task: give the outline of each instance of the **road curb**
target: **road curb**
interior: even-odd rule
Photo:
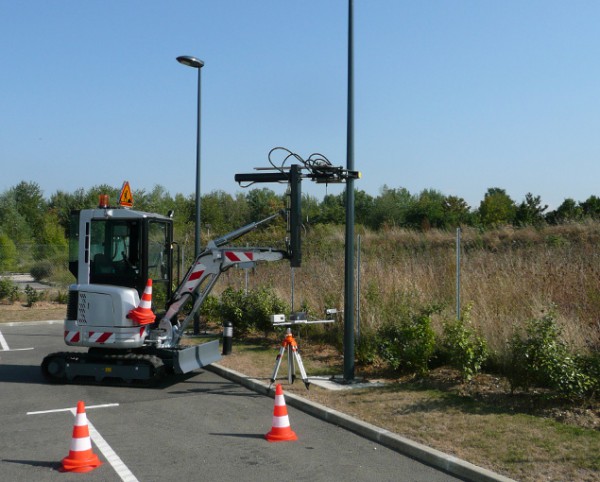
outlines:
[[[346,429],[433,467],[440,469],[452,475],[474,482],[515,482],[514,480],[426,446],[389,431],[347,415],[291,393],[285,393],[286,404],[318,418]],[[272,397],[274,392],[267,384],[256,379],[250,378],[245,375],[217,364],[212,364],[204,368],[254,391],[258,393]]]

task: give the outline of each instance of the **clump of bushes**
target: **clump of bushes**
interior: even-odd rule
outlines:
[[[424,376],[429,372],[433,363],[441,361],[459,370],[464,381],[468,381],[478,374],[491,358],[487,342],[472,321],[470,307],[466,309],[461,318],[442,322],[440,337],[436,337],[433,327],[433,317],[443,311],[443,306],[431,306],[412,308],[404,304],[378,326],[368,325],[364,327],[356,341],[356,358],[359,363],[365,365],[385,365],[396,371]],[[519,388],[527,390],[534,387],[546,387],[562,395],[574,398],[592,397],[600,391],[600,354],[579,355],[565,342],[554,312],[550,311],[542,316],[527,321],[523,329],[515,332],[506,347],[506,363],[500,368],[508,379],[513,392]],[[249,291],[228,288],[222,292],[220,299],[209,297],[203,308],[203,315],[223,322],[230,321],[234,324],[236,336],[243,336],[255,330],[267,333],[272,330],[271,315],[289,312],[289,306],[277,296],[272,288],[262,286]],[[308,306],[304,304],[302,308],[308,311]]]
[[[211,320],[215,320],[219,319],[220,300],[216,296],[208,294],[204,300],[200,308],[200,314],[204,319]]]
[[[524,331],[516,331],[509,343],[510,351],[512,358],[506,374],[509,380],[512,392],[518,388],[528,389],[535,386],[551,388],[564,395],[570,397],[581,398],[589,395],[598,384],[598,368],[594,377],[592,371],[586,368],[583,358],[574,354],[562,337],[562,328],[557,324],[555,312],[551,311],[541,317],[529,320],[525,326]]]
[[[355,354],[357,361],[360,365],[379,365],[382,361],[378,349],[377,331],[368,325],[361,329],[361,336],[356,341]]]
[[[459,370],[465,381],[470,379],[481,370],[489,355],[486,341],[472,325],[470,318],[470,310],[466,310],[462,319],[444,322],[442,336],[437,340],[433,327],[433,315],[438,314],[442,311],[442,306],[434,306],[424,307],[414,311],[405,306],[397,314],[395,318],[390,318],[375,330],[367,329],[358,340],[356,354],[358,362],[362,364],[385,364],[394,370],[406,373],[414,373],[420,376],[426,375],[438,357]]]
[[[29,268],[29,272],[35,281],[48,283],[53,285],[66,286],[70,284],[74,281],[74,277],[66,267],[68,262],[58,257],[41,260],[36,262]]]
[[[27,284],[24,290],[25,292],[27,303],[26,301],[26,306],[29,307],[33,307],[35,303],[41,300],[42,296],[42,294],[36,290],[28,284]]]
[[[290,310],[286,303],[277,296],[272,288],[266,287],[259,287],[247,292],[244,290],[235,290],[229,287],[222,292],[219,306],[215,310],[222,321],[231,321],[234,325],[234,333],[237,335],[242,335],[254,330],[259,330],[265,332],[272,330],[271,315],[279,313],[286,313]]]
[[[11,303],[19,299],[19,291],[17,286],[10,279],[4,278],[0,278],[0,300],[7,300]]]
[[[470,307],[467,307],[461,319],[446,321],[443,326],[442,350],[448,359],[450,365],[459,370],[464,381],[468,381],[475,375],[480,372],[481,368],[488,358],[489,354],[486,341],[481,335],[473,326],[470,316]]]
[[[48,260],[44,260],[36,263],[30,268],[30,273],[34,280],[39,282],[43,280],[48,280],[53,275],[54,271],[54,266],[52,262]]]
[[[428,374],[430,361],[435,351],[436,345],[435,334],[432,328],[431,316],[437,310],[433,308],[420,310],[419,312],[402,314],[395,320],[383,324],[377,333],[379,355],[392,369],[396,370],[413,372],[419,375]]]
[[[59,304],[67,304],[68,302],[69,291],[63,291],[59,290],[56,294],[54,301]]]
[[[577,357],[577,363],[581,366],[584,373],[588,375],[590,379],[590,388],[591,398],[600,394],[600,352],[596,351],[590,354]]]

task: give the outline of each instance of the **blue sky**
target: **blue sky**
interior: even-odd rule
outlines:
[[[218,189],[233,193],[240,191],[232,176],[267,164],[267,154],[274,146],[284,146],[304,157],[319,151],[337,165],[346,165],[347,0],[198,0],[192,1],[118,0],[0,0],[0,193],[23,180],[37,182],[48,197],[57,190],[71,191],[104,183],[118,187],[127,179],[134,190],[160,184],[172,193],[194,193],[197,71],[175,62],[178,55],[193,55],[206,62],[202,72],[202,192]],[[518,203],[530,191],[555,209],[567,196],[581,201],[598,192],[600,173],[600,1],[451,1],[355,0],[355,165],[364,175],[354,186],[376,196],[384,185],[417,193],[427,187],[464,198],[476,208],[488,187],[503,187]],[[303,190],[317,196],[341,192],[342,187],[305,184]]]

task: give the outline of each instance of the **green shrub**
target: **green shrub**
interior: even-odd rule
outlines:
[[[68,302],[68,298],[69,294],[68,291],[61,291],[59,290],[56,295],[54,301],[59,304],[67,304]]]
[[[271,315],[279,313],[285,313],[289,311],[287,304],[278,298],[272,288],[266,287],[260,287],[249,291],[246,297],[246,309],[249,320],[252,327],[265,332],[272,330]]]
[[[378,344],[377,336],[375,332],[368,328],[363,328],[360,338],[357,339],[355,354],[357,362],[362,365],[371,365],[375,364],[379,361]]]
[[[39,281],[45,280],[49,279],[52,275],[54,270],[54,266],[52,262],[48,260],[44,260],[36,263],[30,268],[30,273],[34,280]]]
[[[229,286],[222,292],[218,312],[222,322],[228,321],[232,322],[235,328],[234,333],[239,334],[245,333],[248,329],[247,324],[244,319],[245,312],[244,307],[245,302],[243,290],[235,290]]]
[[[394,370],[409,371],[424,376],[429,370],[429,363],[435,350],[435,335],[431,326],[431,316],[434,312],[428,308],[418,313],[410,313],[406,315],[401,315],[399,319],[382,325],[377,335],[379,352],[383,360],[387,362]]]
[[[18,288],[10,279],[4,278],[0,278],[0,300],[6,299],[12,302],[16,301],[19,296],[19,292]]]
[[[26,306],[29,307],[33,307],[35,303],[41,299],[41,295],[38,291],[33,288],[28,284],[27,284],[24,290],[25,292],[27,301]]]
[[[527,322],[524,335],[516,331],[509,343],[512,358],[512,362],[507,374],[513,392],[517,388],[529,389],[534,386],[547,387],[553,389],[566,396],[580,398],[586,396],[594,388],[594,381],[585,372],[578,357],[571,353],[570,349],[562,338],[562,331],[558,324],[554,313],[550,312],[538,319],[532,319]]]
[[[600,352],[596,351],[590,354],[578,357],[576,360],[577,364],[581,367],[584,372],[590,379],[590,391],[597,396],[600,394]]]
[[[442,347],[446,354],[451,365],[461,371],[462,380],[469,380],[480,371],[483,364],[487,359],[489,354],[486,341],[473,327],[470,318],[470,307],[468,307],[463,314],[461,319],[445,322],[443,326],[443,334]]]
[[[200,310],[200,314],[208,320],[215,321],[219,319],[219,299],[212,295],[208,295],[204,300],[201,306]]]
[[[290,310],[286,303],[279,299],[272,288],[265,287],[261,287],[248,291],[247,293],[243,290],[234,290],[229,287],[221,293],[221,301],[218,308],[218,312],[222,321],[231,321],[234,325],[234,333],[241,335],[255,329],[261,330],[266,332],[272,329],[271,315],[279,313],[285,313]]]

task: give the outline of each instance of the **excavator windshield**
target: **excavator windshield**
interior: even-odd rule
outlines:
[[[90,283],[107,284],[131,287],[137,288],[140,284],[144,284],[140,278],[141,273],[140,269],[141,241],[141,220],[127,220],[104,219],[100,220],[93,220],[91,224],[90,249]]]

